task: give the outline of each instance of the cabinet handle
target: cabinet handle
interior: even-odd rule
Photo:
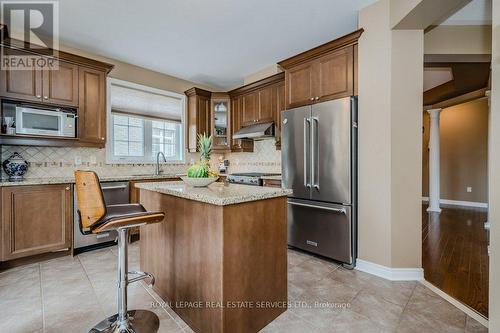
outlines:
[[[69,191],[70,189],[70,187],[66,187],[65,190]]]
[[[100,139],[103,141],[106,139],[103,137]]]
[[[319,100],[319,97],[315,97],[315,100]]]
[[[36,95],[36,98],[41,99],[41,95]]]
[[[314,99],[314,97],[311,97],[310,100],[313,101]]]
[[[47,100],[48,98],[48,96],[44,96],[44,99]]]

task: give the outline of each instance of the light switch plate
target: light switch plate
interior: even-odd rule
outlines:
[[[75,156],[75,160],[74,161],[75,165],[80,165],[82,164],[82,160],[81,156]]]
[[[96,157],[97,156],[94,155],[90,156],[90,163],[95,165],[96,163],[97,165]]]

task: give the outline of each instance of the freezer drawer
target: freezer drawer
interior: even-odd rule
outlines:
[[[328,203],[322,203],[308,200],[288,199],[288,245],[301,249],[352,265],[351,220],[351,207]]]

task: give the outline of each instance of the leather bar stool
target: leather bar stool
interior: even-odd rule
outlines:
[[[103,194],[97,174],[91,171],[75,171],[76,190],[79,209],[78,213],[80,217],[80,228],[83,234],[96,234],[116,229],[118,233],[118,313],[105,319],[92,328],[89,333],[105,332],[122,333],[130,332],[139,333],[152,333],[157,332],[159,325],[159,318],[155,313],[147,310],[127,310],[127,288],[128,284],[149,278],[151,287],[154,283],[154,278],[151,274],[143,272],[128,272],[128,233],[130,228],[163,221],[165,214],[161,212],[148,212],[141,204],[105,205]],[[128,274],[134,276],[129,279]]]

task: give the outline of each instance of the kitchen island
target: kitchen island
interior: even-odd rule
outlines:
[[[152,273],[156,279],[155,290],[182,319],[196,332],[257,332],[287,309],[287,195],[291,194],[291,190],[255,186],[215,183],[205,188],[193,188],[181,182],[156,183],[138,183],[141,203],[149,210],[163,211],[166,215],[165,222],[141,227],[140,258],[141,270]]]

